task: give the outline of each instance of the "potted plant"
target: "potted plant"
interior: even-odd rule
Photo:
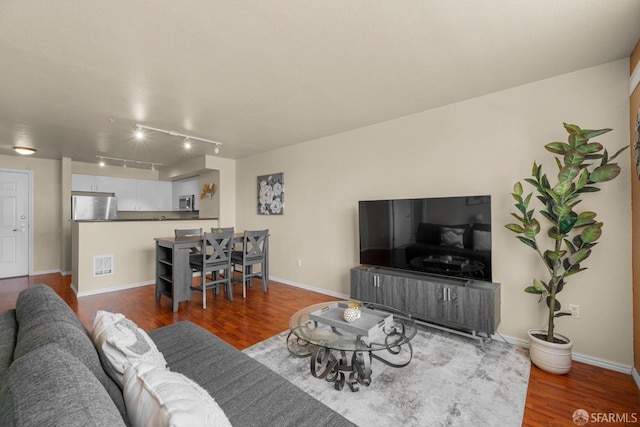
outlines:
[[[555,332],[555,318],[570,315],[569,311],[563,310],[557,296],[563,289],[569,277],[585,270],[583,263],[590,255],[602,233],[603,222],[596,221],[596,212],[578,210],[582,197],[587,194],[599,191],[602,183],[615,179],[620,174],[620,166],[612,161],[628,147],[623,147],[610,157],[601,143],[588,141],[612,129],[584,130],[575,125],[565,123],[564,127],[569,134],[567,143],[553,142],[544,146],[546,150],[556,155],[557,182],[551,183],[539,164],[534,161],[531,177],[523,180],[534,187],[537,199],[542,207],[537,210],[531,206],[533,193],[524,195],[523,186],[519,181],[514,185],[512,194],[517,212],[511,214],[518,222],[507,224],[506,228],[516,233],[519,240],[537,253],[547,271],[545,280],[534,278],[532,285],[526,287],[525,292],[537,295],[546,302],[548,310],[548,325],[546,330],[529,330],[531,361],[543,370],[560,374],[567,373],[571,366],[571,341]],[[547,224],[544,231],[542,223]]]

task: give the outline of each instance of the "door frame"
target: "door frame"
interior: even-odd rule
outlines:
[[[27,264],[28,268],[28,276],[31,276],[33,272],[33,170],[14,169],[4,168],[0,167],[0,172],[19,173],[27,174],[28,183],[27,188],[28,193],[27,197],[28,209],[28,250],[27,252],[28,260]]]

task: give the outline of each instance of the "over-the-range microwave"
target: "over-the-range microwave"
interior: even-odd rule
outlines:
[[[178,207],[180,211],[193,211],[194,209],[195,195],[181,195],[183,196],[179,196],[179,203]]]

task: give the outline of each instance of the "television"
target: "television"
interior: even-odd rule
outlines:
[[[360,264],[470,279],[492,281],[491,220],[491,196],[486,195],[475,196],[438,197],[409,199],[377,200],[358,201]]]

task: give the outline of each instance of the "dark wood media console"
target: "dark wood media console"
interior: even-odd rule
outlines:
[[[500,284],[465,278],[454,278],[362,265],[351,269],[350,276],[350,290],[351,298],[387,305],[408,313],[416,319],[430,324],[436,327],[483,341],[495,333],[500,322]]]

